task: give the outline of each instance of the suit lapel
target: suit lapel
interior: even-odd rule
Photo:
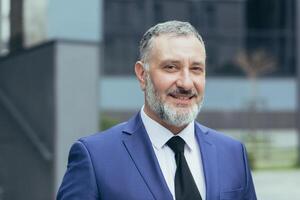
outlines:
[[[128,121],[127,125],[123,132],[123,142],[126,148],[138,170],[152,194],[155,200],[172,200],[172,196],[169,190],[164,178],[157,159],[154,152],[151,142],[140,117],[140,112],[134,117]]]
[[[206,190],[206,199],[212,200],[214,199],[218,199],[219,191],[218,171],[217,150],[215,145],[210,141],[209,130],[205,127],[197,123],[195,123],[195,128],[196,134],[200,148],[201,154],[204,173],[205,178]]]

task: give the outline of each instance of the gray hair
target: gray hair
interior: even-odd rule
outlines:
[[[145,63],[145,68],[149,68],[147,62],[149,58],[150,51],[152,47],[152,42],[153,38],[157,37],[160,35],[165,34],[173,36],[195,36],[201,43],[204,47],[204,43],[202,38],[198,32],[191,24],[187,22],[177,21],[168,21],[166,22],[157,24],[146,31],[146,32],[143,36],[140,42],[139,51],[139,59]]]

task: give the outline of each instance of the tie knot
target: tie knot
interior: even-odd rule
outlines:
[[[184,148],[185,142],[182,138],[178,136],[175,136],[168,140],[168,142],[166,144],[173,150],[175,154],[177,153],[184,152]]]

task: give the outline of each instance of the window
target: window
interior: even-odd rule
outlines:
[[[118,74],[129,75],[133,75],[133,67],[138,55],[138,43],[145,30],[156,23],[173,19],[188,21],[193,24],[203,37],[206,44],[207,54],[207,71],[209,76],[240,76],[244,74],[237,61],[240,52],[245,52],[248,54],[261,50],[265,51],[267,56],[274,59],[275,66],[276,70],[271,73],[281,76],[291,76],[295,75],[295,22],[295,0],[229,0],[207,1],[171,0],[104,0],[105,7],[104,12],[105,19],[104,28],[104,74],[114,75]]]
[[[9,45],[10,29],[10,21],[9,17],[10,9],[10,0],[0,0],[0,54],[4,54],[8,52]]]

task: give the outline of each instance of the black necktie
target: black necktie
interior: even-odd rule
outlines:
[[[184,148],[185,142],[181,137],[177,136],[175,136],[170,139],[166,144],[173,150],[175,154],[175,158],[177,167],[175,175],[175,192],[176,200],[202,200],[201,196],[194,181],[193,177],[190,171],[184,155]]]

